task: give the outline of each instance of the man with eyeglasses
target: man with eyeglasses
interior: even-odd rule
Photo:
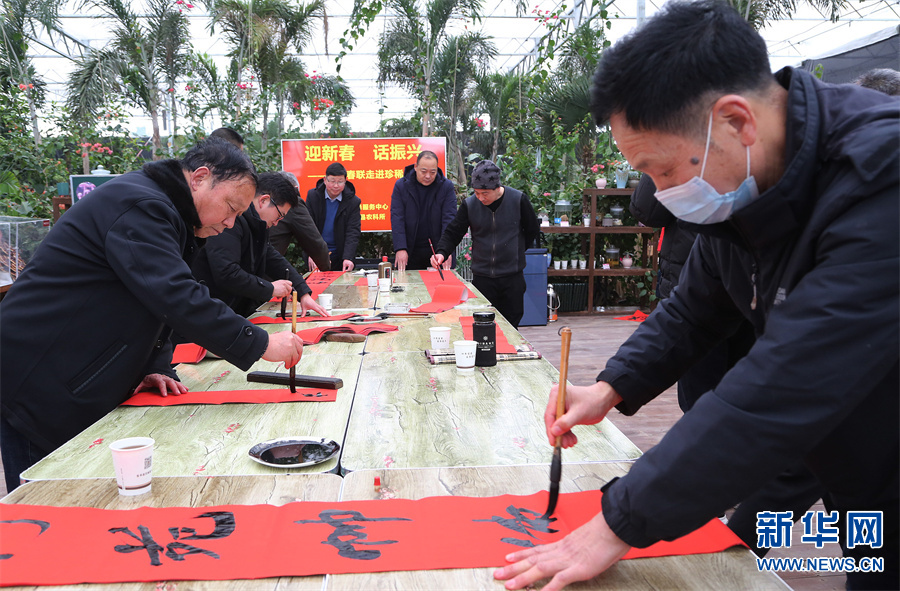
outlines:
[[[354,268],[354,261],[361,233],[360,198],[356,196],[353,184],[347,180],[347,170],[339,163],[332,163],[326,169],[325,176],[317,182],[316,188],[309,190],[307,194],[306,203],[318,229],[329,248],[331,261],[331,271],[351,272]],[[310,258],[309,263],[311,269],[317,268],[314,261]]]
[[[289,296],[294,289],[298,292],[301,316],[305,315],[307,310],[313,310],[324,316],[328,314],[311,296],[311,290],[298,272],[269,242],[269,229],[277,225],[298,201],[298,194],[290,182],[278,173],[262,173],[259,178],[256,195],[247,210],[236,219],[234,226],[209,239],[193,263],[192,270],[196,279],[207,285],[211,296],[223,301],[236,312],[246,317],[254,313],[259,306],[274,297],[279,298]]]

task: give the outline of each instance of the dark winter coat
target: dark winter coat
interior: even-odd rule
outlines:
[[[620,349],[598,378],[611,384],[625,400],[617,408],[630,415],[678,379],[681,369],[700,357],[744,317],[754,325],[758,338],[750,352],[668,432],[664,439],[635,463],[628,475],[611,484],[603,498],[603,515],[615,534],[632,546],[642,547],[681,536],[729,508],[802,458],[828,491],[826,506],[840,511],[885,509],[885,540],[896,535],[898,496],[898,385],[900,282],[897,232],[900,215],[900,104],[896,99],[852,85],[827,85],[802,71],[785,68],[776,77],[788,91],[786,166],[780,181],[721,225],[695,226],[700,233],[677,288]]]
[[[277,225],[269,230],[269,240],[277,252],[284,256],[292,239],[296,240],[299,246],[307,256],[312,258],[316,265],[323,269],[330,267],[330,260],[328,252],[328,247],[318,230],[309,212],[308,206],[303,200],[299,200],[298,205],[292,208]]]
[[[361,216],[360,211],[361,199],[355,195],[355,188],[351,181],[347,181],[342,192],[342,196],[334,222],[334,234],[337,250],[331,256],[332,261],[354,260],[361,234]],[[306,199],[306,203],[318,230],[322,234],[326,216],[326,190],[323,178],[317,181],[316,188],[308,191]]]
[[[0,306],[0,372],[3,418],[41,449],[49,453],[115,408],[131,394],[147,372],[166,325],[246,371],[261,356],[268,344],[267,332],[237,315],[223,303],[210,298],[208,290],[193,278],[189,264],[196,248],[193,229],[200,224],[190,191],[177,160],[146,164],[144,170],[129,173],[98,187],[63,215],[45,239]]]
[[[196,279],[204,283],[210,289],[210,295],[223,301],[240,315],[247,317],[255,312],[260,305],[271,299],[273,292],[273,281],[289,278],[299,297],[312,292],[301,275],[269,244],[267,224],[259,216],[253,204],[236,220],[234,226],[225,230],[220,234],[207,239],[205,247],[199,252],[192,266],[192,270]]]
[[[415,247],[421,233],[431,239],[433,246],[437,245],[444,231],[456,215],[457,205],[453,183],[447,179],[439,168],[435,179],[431,185],[427,187],[418,182],[413,165],[408,165],[404,171],[404,176],[395,183],[391,197],[391,224],[392,238],[395,252],[401,250],[410,250]],[[419,227],[419,209],[422,205],[428,208],[427,226],[423,228]],[[426,194],[434,195],[429,203],[423,203]]]

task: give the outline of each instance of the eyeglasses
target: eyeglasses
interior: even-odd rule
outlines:
[[[276,221],[280,221],[284,218],[286,214],[281,212],[281,211],[277,204],[273,201],[272,200],[272,204],[275,208],[279,215],[279,216]]]
[[[324,182],[327,184],[334,186],[342,186],[346,184],[346,179],[328,179],[326,178]]]

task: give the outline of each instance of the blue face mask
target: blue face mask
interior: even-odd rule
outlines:
[[[700,176],[696,176],[686,183],[654,193],[660,203],[679,219],[696,224],[715,224],[726,220],[736,211],[756,199],[759,194],[755,179],[750,173],[750,151],[747,145],[747,177],[738,188],[723,195],[702,178],[705,171],[711,136],[712,118],[711,113],[709,124],[705,151]]]

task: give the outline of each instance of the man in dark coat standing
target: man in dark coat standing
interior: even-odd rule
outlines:
[[[274,297],[279,298],[287,297],[297,290],[302,316],[310,309],[325,317],[327,313],[310,295],[312,291],[303,278],[285,258],[277,252],[269,242],[269,229],[278,225],[289,209],[299,201],[296,191],[287,179],[278,173],[264,173],[259,175],[257,193],[249,207],[236,221],[233,227],[209,239],[192,266],[195,278],[208,286],[211,296],[220,299],[239,314],[247,318],[262,304]]]
[[[456,215],[456,196],[453,184],[438,166],[438,157],[433,151],[423,151],[418,155],[416,163],[405,168],[404,176],[396,181],[391,197],[391,229],[397,269],[401,271],[408,269],[421,270],[429,267],[432,254],[432,247],[437,245],[444,231]],[[453,257],[449,257],[444,263],[445,268],[449,268]]]
[[[607,122],[625,159],[654,180],[657,199],[679,219],[694,224],[699,234],[674,293],[657,307],[607,363],[594,385],[568,388],[565,414],[556,416],[557,389],[551,389],[545,420],[550,444],[560,435],[566,448],[576,443],[573,425],[597,423],[614,407],[630,415],[676,381],[682,373],[745,320],[753,324],[757,338],[751,350],[669,430],[660,443],[634,462],[628,474],[605,485],[600,513],[559,542],[510,554],[511,564],[494,573],[512,590],[552,576],[544,590],[556,591],[571,582],[591,578],[618,562],[630,549],[684,536],[748,497],[784,470],[802,461],[823,485],[826,513],[806,513],[804,537],[841,545],[845,558],[848,589],[897,589],[900,585],[900,395],[900,283],[897,226],[900,210],[900,101],[854,85],[827,85],[805,71],[786,68],[772,75],[764,39],[729,5],[718,0],[672,1],[640,28],[604,52],[594,79],[593,112],[597,123]],[[758,515],[757,526],[761,542],[769,547],[791,546],[792,514],[788,511]]]
[[[316,188],[308,191],[306,202],[316,226],[329,248],[332,267],[327,270],[349,272],[354,269],[354,261],[361,233],[360,198],[356,196],[353,184],[347,180],[347,170],[339,163],[332,163],[327,167],[325,176],[317,182]],[[314,262],[311,258],[309,264],[311,269],[317,268]]]
[[[259,357],[291,366],[301,359],[302,341],[289,330],[269,335],[210,296],[208,290],[193,278],[189,264],[198,247],[194,238],[207,238],[230,228],[254,198],[257,176],[247,155],[229,143],[212,137],[189,151],[183,160],[165,160],[146,164],[142,170],[128,173],[99,187],[59,219],[0,305],[0,443],[8,491],[18,487],[20,473],[125,401],[137,388],[159,390],[163,396],[186,392],[161,357],[170,328],[246,371]]]
[[[430,261],[436,268],[447,260],[467,231],[471,228],[473,284],[515,328],[524,314],[524,297],[526,286],[524,275],[526,249],[530,247],[540,234],[540,226],[529,198],[520,191],[501,184],[499,167],[491,160],[483,160],[477,164],[472,173],[473,194],[464,201],[436,247],[436,253]]]

